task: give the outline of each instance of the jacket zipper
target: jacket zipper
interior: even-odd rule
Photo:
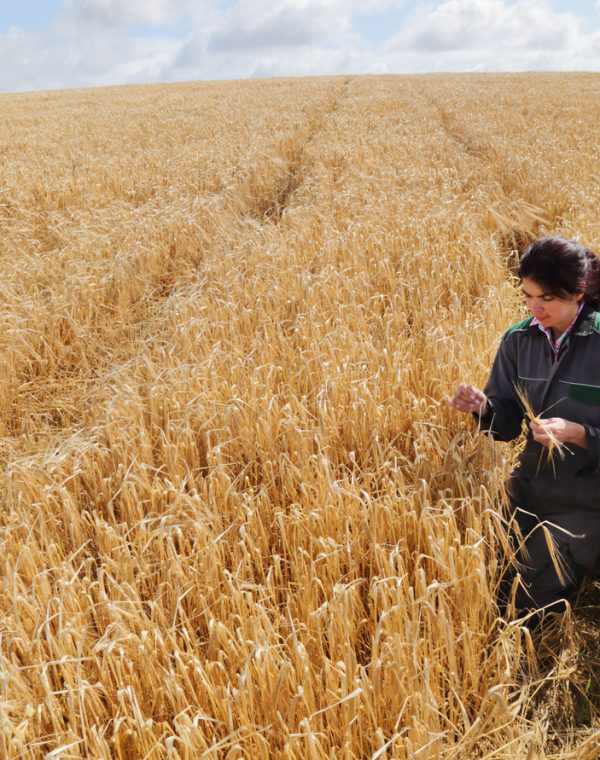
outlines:
[[[551,386],[553,380],[566,354],[568,353],[570,345],[570,336],[566,336],[568,337],[560,347],[558,354],[554,356],[554,359],[549,376],[544,387],[540,404],[542,410],[543,410],[545,401]],[[549,350],[554,353],[552,349],[548,344]]]

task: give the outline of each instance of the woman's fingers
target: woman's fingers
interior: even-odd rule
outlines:
[[[464,412],[473,412],[482,413],[485,407],[487,400],[483,392],[471,384],[464,383],[460,383],[457,387],[454,395],[450,402],[453,407]]]
[[[533,421],[529,424],[531,429],[533,438],[536,442],[546,445],[551,441],[546,430],[544,426]]]
[[[573,423],[562,418],[551,417],[539,420],[538,422],[532,421],[530,426],[534,440],[545,445],[567,442],[571,440],[572,435]]]

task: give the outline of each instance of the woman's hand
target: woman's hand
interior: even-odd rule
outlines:
[[[571,443],[582,448],[587,448],[585,429],[583,425],[561,418],[554,417],[541,419],[538,423],[531,421],[530,426],[534,440],[543,445],[548,447],[557,441],[564,444]]]
[[[481,416],[485,415],[488,409],[488,400],[484,393],[473,385],[465,383],[460,383],[457,387],[453,397],[450,401],[450,405],[463,412],[468,412],[475,413]]]

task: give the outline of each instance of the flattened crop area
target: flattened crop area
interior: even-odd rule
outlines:
[[[494,600],[505,540],[501,485],[510,467],[511,449],[481,439],[446,401],[463,378],[483,384],[501,332],[523,313],[512,275],[516,252],[540,234],[562,234],[600,248],[597,111],[600,76],[563,74],[352,77],[184,84],[1,96],[0,153],[0,413],[2,476],[0,534],[0,754],[7,758],[490,758],[597,758],[600,744],[600,695],[595,586],[591,582],[561,626],[534,646],[527,630],[499,619]]]

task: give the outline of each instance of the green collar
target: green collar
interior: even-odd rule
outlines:
[[[600,334],[600,313],[590,306],[586,304],[583,308],[570,334],[581,336],[589,336],[595,332]],[[538,329],[536,325],[532,326],[533,316],[528,317],[513,325],[504,333],[506,338],[514,332],[527,330],[532,328]]]

